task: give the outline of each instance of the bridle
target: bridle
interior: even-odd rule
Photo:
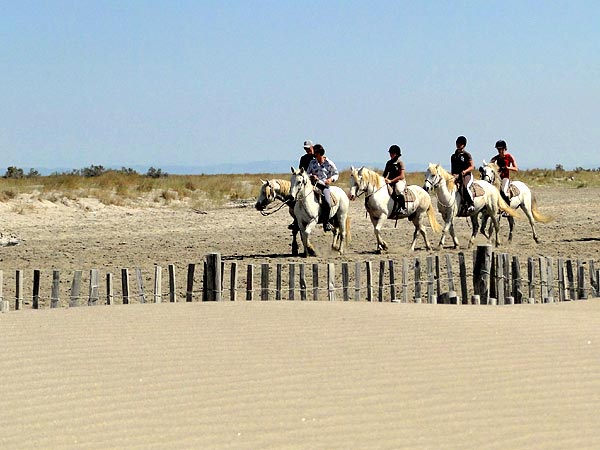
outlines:
[[[434,176],[434,181],[431,181],[429,177],[428,176],[425,180],[425,184],[429,183],[431,185],[431,189],[434,190],[438,188],[442,180],[442,176],[436,173]],[[437,200],[442,206],[446,208],[450,208],[454,206],[456,202],[456,198],[457,197],[453,196],[454,201],[451,201],[447,204],[446,204],[440,200],[439,196],[437,196]]]
[[[296,181],[295,186],[296,186],[298,190],[295,197],[294,196],[294,201],[298,201],[299,202],[306,199],[311,193],[314,193],[314,187],[311,183],[311,190],[305,195],[301,197],[300,196],[302,190],[308,184],[307,181],[306,177],[302,175],[295,174],[296,177],[300,177],[302,179],[301,181],[302,185],[302,189],[299,186],[300,182]]]
[[[277,199],[282,202],[278,207],[271,209],[267,211],[263,210],[260,210],[261,215],[268,216],[278,211],[294,200],[290,198],[287,199],[280,195],[272,184],[270,180],[265,182],[265,195],[264,208],[271,203]]]

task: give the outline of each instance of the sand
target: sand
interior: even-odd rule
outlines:
[[[72,308],[12,311],[0,315],[2,339],[0,412],[1,418],[0,449],[53,448],[288,448],[292,449],[375,448],[600,448],[600,298],[566,303],[505,306],[466,306],[387,303],[307,301],[141,304]],[[69,271],[95,268],[116,274],[121,267],[139,267],[149,274],[154,265],[174,264],[182,271],[190,262],[201,262],[208,252],[219,251],[227,262],[291,262],[287,225],[290,220],[283,212],[266,218],[244,203],[200,214],[183,205],[172,208],[131,208],[104,206],[91,200],[65,206],[19,199],[2,205],[3,233],[20,239],[20,245],[0,248],[5,297],[9,299],[17,268],[30,278],[32,269]],[[568,189],[536,188],[541,211],[556,217],[554,222],[537,226],[543,243],[535,244],[524,220],[519,222],[514,242],[501,248],[522,258],[541,255],[597,261],[600,248],[599,189]],[[343,258],[329,253],[329,236],[319,233],[314,237],[322,255],[311,262],[377,260],[371,226],[359,201],[351,209],[353,240]],[[387,258],[407,256],[412,230],[406,222],[394,229],[391,220],[383,233],[392,245]],[[464,246],[470,228],[463,220],[457,228]],[[420,246],[417,256],[431,255]],[[456,254],[457,250],[443,249],[440,254]]]

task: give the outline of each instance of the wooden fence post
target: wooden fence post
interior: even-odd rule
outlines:
[[[295,300],[295,267],[296,269],[295,263],[289,263],[288,292],[288,300],[292,300],[291,301]]]
[[[554,288],[553,265],[553,258],[547,256],[546,260],[547,278],[548,300],[549,304],[554,302]]]
[[[106,278],[106,304],[109,305],[113,305],[114,299],[113,277],[113,273],[107,273]]]
[[[359,301],[360,299],[361,285],[361,266],[360,262],[355,262],[355,280],[354,299],[355,301]]]
[[[596,277],[596,272],[595,267],[594,260],[589,260],[589,278],[591,289],[591,293],[592,297],[597,297],[599,296],[598,289],[598,280],[594,277]]]
[[[168,266],[169,282],[169,301],[171,302],[175,302],[177,301],[176,292],[176,282],[175,265],[173,264],[169,264]]]
[[[59,270],[53,270],[52,282],[51,297],[51,302],[50,307],[55,308],[59,307],[60,301],[60,296],[59,292],[60,288],[60,274]]]
[[[74,307],[79,306],[79,301],[81,285],[82,277],[82,272],[83,271],[79,270],[74,271],[71,289],[69,305],[70,307]]]
[[[15,279],[15,310],[23,309],[24,305],[23,296],[23,271],[18,269],[17,268]]]
[[[162,303],[162,270],[161,266],[156,265],[158,266],[155,266],[154,287],[154,293],[153,291],[154,299],[154,303]]]
[[[88,305],[95,306],[98,304],[99,296],[99,276],[98,269],[91,269],[90,272],[89,296],[88,301]]]
[[[428,255],[426,259],[427,279],[427,304],[437,304],[438,300],[434,293],[434,280],[433,257]]]
[[[328,263],[327,266],[327,272],[328,294],[328,300],[331,301],[335,301],[335,268],[333,263]]]
[[[391,258],[388,262],[389,268],[390,291],[390,301],[392,302],[397,302],[396,295],[395,277],[394,270],[394,262]]]
[[[313,263],[312,266],[312,273],[313,295],[313,299],[314,301],[318,301],[319,295],[318,291],[319,289],[319,276],[318,263]]]
[[[535,296],[534,292],[535,286],[535,263],[533,257],[528,257],[528,279],[529,303],[535,303]]]
[[[385,271],[385,261],[380,259],[379,264],[378,286],[378,302],[382,302],[383,301],[384,293]]]
[[[501,254],[495,253],[496,265],[496,280],[497,302],[498,305],[505,305],[505,291],[504,286],[505,288],[504,277],[504,260]]]
[[[222,297],[222,270],[221,257],[220,253],[211,253],[205,256],[206,268],[205,272],[206,282],[206,295],[205,297],[206,301],[221,301]]]
[[[349,301],[350,296],[349,293],[349,266],[348,262],[343,262],[342,265],[342,285],[343,301]]]
[[[538,259],[539,264],[540,286],[540,291],[541,299],[542,303],[548,303],[548,285],[547,274],[546,261],[545,257],[541,256]]]
[[[248,264],[247,268],[246,287],[246,301],[252,301],[253,299],[253,287],[254,269],[254,265],[252,264]]]
[[[32,309],[39,309],[39,300],[40,284],[40,280],[41,272],[38,268],[33,271],[33,286],[32,305]]]
[[[459,266],[459,274],[461,289],[462,304],[468,304],[469,302],[466,267],[465,256],[463,252],[458,252]]]
[[[574,275],[573,264],[572,260],[568,259],[566,262],[567,281],[568,285],[569,300],[577,300],[576,289],[575,291]]]
[[[491,272],[492,258],[492,246],[488,244],[477,246],[476,255],[473,271],[473,282],[475,295],[479,295],[481,304],[488,304],[490,291],[489,290]]]
[[[566,300],[566,293],[565,276],[565,272],[564,261],[561,257],[557,260],[558,282],[558,293],[559,301],[562,302]]]
[[[269,268],[269,263],[262,263],[261,266],[261,301],[269,301],[269,281],[270,283],[269,277],[270,273]]]
[[[408,267],[409,263],[408,262],[408,258],[404,257],[402,260],[402,303],[408,303]]]
[[[366,261],[366,267],[367,289],[367,301],[372,303],[373,297],[372,274],[372,262],[370,261]]]
[[[275,300],[279,302],[282,298],[282,265],[281,263],[277,263],[276,268],[276,285]]]
[[[230,284],[230,301],[236,301],[237,299],[238,276],[238,268],[237,261],[236,263],[235,261],[231,263]]]
[[[415,290],[414,299],[415,303],[421,303],[421,269],[421,265],[420,260],[417,256],[414,261],[414,278]]]
[[[129,304],[129,272],[127,268],[122,268],[121,270],[122,290],[123,304]]]
[[[136,268],[135,270],[136,274],[136,278],[138,289],[140,301],[141,304],[145,304],[146,300],[144,291],[143,278],[142,273],[140,268]]]
[[[4,271],[0,270],[0,312],[8,312],[10,307],[8,300],[5,300],[3,294],[3,272]]]
[[[302,301],[306,301],[307,299],[307,287],[305,269],[305,265],[304,263],[300,263],[299,268],[299,276],[300,296],[300,300]]]
[[[585,268],[581,260],[577,259],[577,285],[578,299],[587,299],[588,295],[587,290],[585,272]]]
[[[194,279],[195,265],[194,263],[190,263],[189,265],[188,263],[187,279],[186,294],[186,302],[192,302],[193,300],[193,291]]]
[[[512,261],[512,295],[514,299],[515,303],[520,304],[522,303],[523,296],[522,287],[522,282],[520,272],[520,265],[519,261],[518,256],[513,256]]]

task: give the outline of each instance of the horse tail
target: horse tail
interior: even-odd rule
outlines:
[[[498,192],[498,198],[497,203],[499,210],[507,214],[512,217],[516,217],[517,215],[517,211],[509,206],[504,200],[500,194],[499,196],[499,190]]]
[[[542,223],[547,223],[553,220],[553,216],[548,216],[542,213],[538,210],[537,203],[535,196],[532,193],[531,205],[532,213],[535,220],[536,221]]]
[[[351,240],[351,229],[350,225],[351,221],[349,215],[347,215],[346,218],[345,224],[346,238],[345,238],[348,244]]]
[[[435,214],[435,211],[432,204],[430,203],[426,212],[431,226],[434,232],[439,233],[442,229],[441,225],[439,223]]]

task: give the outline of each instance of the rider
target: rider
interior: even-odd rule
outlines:
[[[324,201],[321,206],[321,218],[324,230],[330,232],[333,228],[329,222],[329,218],[331,207],[331,195],[329,185],[334,182],[339,178],[339,173],[333,161],[330,160],[325,157],[325,150],[321,144],[317,144],[313,146],[315,159],[311,160],[308,166],[307,171],[312,184],[322,191]]]
[[[498,140],[495,145],[496,150],[498,151],[498,155],[491,158],[491,162],[495,162],[499,168],[499,173],[501,180],[501,194],[506,203],[510,204],[510,200],[508,196],[508,192],[510,181],[510,171],[518,172],[518,167],[514,158],[511,154],[507,152],[507,146],[505,140]]]
[[[407,210],[405,206],[405,199],[403,193],[406,187],[404,163],[400,160],[401,150],[398,145],[393,145],[389,147],[390,160],[387,161],[383,174],[385,181],[391,188],[391,195],[394,201],[394,205],[392,213],[392,217],[396,217],[398,215],[407,215]]]
[[[473,179],[472,173],[474,166],[471,154],[464,150],[468,139],[464,136],[459,136],[456,140],[456,149],[451,158],[451,172],[454,176],[456,182],[462,182],[463,200],[468,206],[465,213],[469,214],[474,211],[474,201],[470,189]]]

